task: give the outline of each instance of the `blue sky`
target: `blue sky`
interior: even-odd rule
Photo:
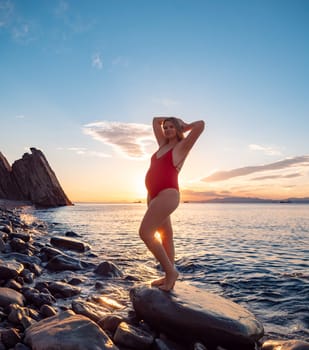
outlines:
[[[309,154],[308,150],[309,112],[309,2],[305,0],[217,1],[141,1],[137,0],[67,1],[0,0],[0,111],[1,131],[0,150],[11,163],[33,146],[43,151],[71,200],[114,200],[139,199],[145,195],[144,178],[150,155],[156,148],[150,126],[153,115],[176,115],[187,121],[202,119],[206,121],[207,128],[186,162],[180,177],[184,197],[203,199],[234,195],[284,198],[309,196]]]

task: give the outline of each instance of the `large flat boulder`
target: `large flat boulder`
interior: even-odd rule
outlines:
[[[114,350],[118,349],[104,331],[94,322],[82,315],[77,315],[72,311],[66,311],[59,314],[42,320],[27,328],[25,332],[25,343],[31,346],[32,350]]]
[[[258,321],[252,313],[239,305],[229,300],[199,288],[189,285],[184,282],[177,282],[172,292],[164,292],[157,288],[153,288],[146,286],[138,287],[131,290],[131,299],[135,310],[138,316],[156,329],[176,338],[182,338],[186,340],[200,341],[207,345],[221,345],[227,348],[240,348],[244,347],[250,349],[262,337],[264,332],[262,324]]]

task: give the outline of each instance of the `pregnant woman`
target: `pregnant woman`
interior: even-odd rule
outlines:
[[[145,179],[148,195],[147,201],[148,207],[140,226],[139,233],[141,238],[152,253],[159,262],[165,273],[165,276],[152,282],[152,286],[156,286],[165,291],[170,291],[173,287],[178,277],[178,273],[175,267],[174,260],[175,253],[173,239],[173,233],[170,216],[178,206],[180,199],[178,183],[178,174],[183,165],[188,154],[204,129],[204,121],[200,120],[191,123],[187,123],[178,118],[171,117],[167,118],[161,117],[155,117],[153,120],[153,129],[159,148],[153,155],[151,159],[151,164]],[[160,232],[161,242],[156,238],[155,233]],[[183,135],[188,132],[186,136]]]

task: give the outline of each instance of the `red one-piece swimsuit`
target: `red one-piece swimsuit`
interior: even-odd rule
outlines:
[[[178,181],[178,172],[177,168],[173,165],[173,161],[172,154],[173,148],[158,158],[156,151],[151,158],[151,162],[150,167],[146,175],[145,182],[146,186],[150,199],[155,198],[161,191],[165,189],[172,188],[179,190]]]

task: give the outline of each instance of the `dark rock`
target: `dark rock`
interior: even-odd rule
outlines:
[[[20,263],[29,268],[28,264],[31,265],[31,264],[35,264],[40,265],[41,263],[41,259],[36,256],[30,256],[23,254],[15,252],[11,252],[13,253],[8,253],[4,255],[3,256],[7,259],[13,259]]]
[[[29,347],[22,343],[17,343],[14,348],[14,350],[31,350]]]
[[[0,153],[0,198],[9,199],[19,200],[21,199],[21,195],[16,183],[13,178],[12,173],[12,169],[10,165],[7,160],[1,152]]]
[[[74,296],[80,294],[81,288],[62,282],[49,282],[47,288],[54,297],[59,296],[65,298]]]
[[[99,326],[105,330],[110,332],[113,334],[114,334],[120,323],[124,321],[122,317],[121,317],[117,315],[109,314],[105,316],[97,322]]]
[[[33,350],[60,350],[109,350],[118,350],[106,333],[95,323],[88,318],[82,315],[77,315],[70,311],[66,311],[54,316],[42,320],[28,328],[25,332],[25,343],[33,348]]]
[[[50,241],[52,245],[53,245],[59,248],[71,250],[79,252],[84,252],[90,249],[90,247],[89,245],[72,238],[62,237],[52,237]]]
[[[268,340],[262,344],[262,350],[309,350],[309,343],[304,341],[296,340]]]
[[[118,327],[116,331],[114,336],[114,340],[116,344],[124,345],[130,348],[138,350],[150,349],[152,344],[154,340],[153,336],[136,327],[125,322],[121,322]]]
[[[31,238],[31,235],[27,233],[22,233],[12,232],[10,235],[11,240],[13,238],[17,238],[23,240],[25,242],[29,242]]]
[[[22,158],[14,162],[12,168],[0,151],[0,198],[8,199],[29,201],[37,206],[46,207],[51,207],[65,205],[72,205],[71,201],[66,196],[55,174],[48,163],[44,155],[41,151],[31,147],[31,154],[25,153]]]
[[[4,287],[0,287],[0,306],[5,307],[11,304],[17,304],[23,306],[24,304],[24,298],[22,294],[12,289]]]
[[[12,278],[15,278],[23,271],[24,267],[23,265],[17,262],[13,261],[4,261],[0,259],[0,280],[8,280]]]
[[[256,343],[263,335],[263,326],[250,312],[233,302],[219,296],[189,285],[183,282],[177,282],[173,292],[164,292],[157,288],[144,287],[136,288],[131,290],[131,297],[135,311],[139,317],[155,328],[175,338],[181,338],[202,341],[206,346],[210,345],[225,345],[229,348],[233,348],[245,346],[248,348]]]
[[[0,225],[0,231],[5,232],[3,233],[9,234],[13,231],[12,230],[11,226],[7,225]],[[1,155],[1,151],[0,153]]]
[[[27,301],[27,303],[31,304],[37,307],[40,307],[45,304],[49,305],[53,305],[56,301],[56,300],[51,294],[38,291],[37,289],[31,288],[27,288],[23,293],[23,294]]]
[[[70,237],[79,237],[81,236],[73,231],[67,231],[65,234],[65,236]]]
[[[82,262],[72,257],[63,254],[59,254],[50,260],[46,266],[47,269],[53,271],[62,271],[66,270],[75,271],[83,269]]]
[[[80,284],[84,282],[83,279],[74,277],[75,278],[73,278],[67,282],[71,285],[74,285],[75,286]]]
[[[83,315],[89,318],[95,322],[97,323],[106,316],[109,311],[109,310],[97,304],[90,302],[79,300],[77,300],[72,302],[72,308],[75,313]]]
[[[121,271],[114,263],[106,261],[105,261],[101,263],[100,263],[94,271],[96,273],[101,276],[108,277],[123,277],[123,273]]]
[[[1,331],[1,338],[2,342],[7,348],[11,348],[21,341],[21,337],[17,330],[13,328],[9,329],[5,329]]]
[[[22,285],[15,280],[12,279],[8,281],[5,285],[5,287],[13,289],[19,292],[21,291],[22,287]]]
[[[44,305],[41,306],[40,311],[40,312],[44,319],[45,318],[53,316],[57,314],[57,312],[54,308],[49,305],[44,304]]]

